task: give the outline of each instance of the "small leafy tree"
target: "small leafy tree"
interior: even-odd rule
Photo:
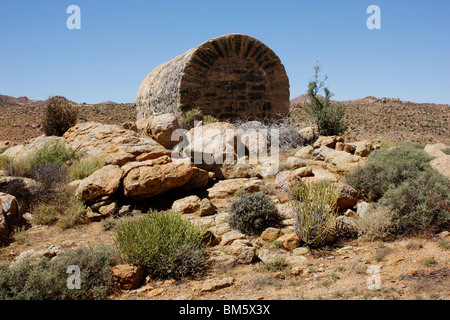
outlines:
[[[319,78],[321,67],[317,65],[314,67],[315,73],[313,79],[309,81],[307,93],[309,100],[303,107],[310,119],[316,123],[319,129],[319,133],[326,136],[333,135],[338,135],[346,131],[348,125],[343,120],[345,113],[345,108],[343,104],[339,103],[332,103],[330,100],[333,95],[329,89],[325,87],[326,75],[324,80],[320,82]],[[323,88],[324,97],[320,96],[319,93]]]

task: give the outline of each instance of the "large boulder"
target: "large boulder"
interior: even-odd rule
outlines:
[[[17,161],[23,160],[31,157],[35,152],[43,147],[47,143],[54,140],[57,141],[62,139],[61,137],[40,135],[40,136],[32,139],[23,144],[16,145],[11,147],[4,151],[3,155],[4,155]]]
[[[76,125],[68,130],[63,136],[68,145],[73,149],[78,151],[82,151],[89,155],[98,156],[102,157],[107,164],[112,164],[121,166],[129,162],[137,160],[142,160],[155,159],[165,155],[170,155],[171,152],[152,139],[140,137],[135,131],[125,129],[116,125],[110,125],[93,122],[87,122]]]
[[[431,167],[436,170],[443,175],[450,179],[450,155],[445,154],[442,150],[446,148],[447,147],[443,144],[436,144],[432,145],[426,145],[424,149],[424,151],[428,153],[431,156],[435,158],[430,163]]]
[[[144,136],[152,138],[166,148],[171,149],[179,142],[172,140],[172,135],[174,131],[180,128],[178,119],[175,114],[169,113],[165,114],[151,116],[150,118],[143,118],[137,121],[136,122],[137,129],[140,134]]]
[[[211,124],[195,127],[188,131],[185,136],[187,140],[182,142],[187,145],[183,149],[182,155],[193,159],[195,164],[216,164],[220,165],[226,163],[232,163],[236,161],[238,157],[241,157],[245,156],[245,145],[241,142],[241,138],[236,129],[232,124],[225,122],[217,122]]]
[[[96,171],[86,178],[82,180],[75,191],[75,195],[79,198],[87,202],[89,202],[101,198],[105,197],[110,196],[116,192],[119,188],[123,173],[122,169],[116,165],[106,165]]]
[[[353,155],[344,151],[339,151],[323,146],[319,150],[323,152],[325,156],[325,160],[328,170],[343,174],[347,173],[352,172],[361,166],[365,165],[365,158],[355,155]]]
[[[148,160],[140,162],[132,162],[122,167],[124,174],[123,183],[124,195],[136,199],[140,199],[149,198],[173,189],[179,188],[185,185],[191,180],[193,173],[193,169],[189,164],[182,162],[173,162],[171,158],[166,156],[158,159]]]
[[[284,203],[289,201],[289,195],[290,189],[293,184],[299,182],[297,183],[301,182],[301,177],[293,172],[289,171],[283,171],[281,172],[280,172],[276,175],[274,183],[277,197],[280,203]]]
[[[347,144],[354,147],[354,154],[357,156],[366,157],[371,153],[372,149],[372,143],[369,141],[357,141],[359,142],[347,143]]]
[[[11,195],[0,192],[0,245],[6,244],[9,242],[11,234],[14,230],[22,221],[22,213],[20,209],[17,201],[15,197]]]
[[[261,155],[266,155],[267,153],[267,140],[263,133],[262,132],[258,130],[248,130],[246,131],[241,133],[241,140],[248,150],[250,158],[251,157],[253,157]]]
[[[339,182],[334,184],[334,186],[338,194],[337,204],[337,208],[338,210],[342,210],[352,208],[357,204],[358,198],[358,194],[357,190],[346,184],[341,182]]]
[[[265,183],[261,180],[253,178],[250,179],[246,178],[240,178],[238,179],[222,180],[217,183],[206,191],[208,191],[209,198],[217,198],[221,199],[226,198],[232,196],[235,192],[239,190],[243,190],[249,193],[252,193],[260,191],[260,189]]]
[[[340,136],[319,136],[317,140],[314,142],[313,147],[316,149],[321,147],[322,146],[326,146],[326,147],[334,149],[337,142],[344,142],[344,138]]]

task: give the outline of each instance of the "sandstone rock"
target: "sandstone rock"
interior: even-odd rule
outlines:
[[[293,249],[292,253],[295,255],[306,255],[310,253],[310,250],[306,247],[300,247]]]
[[[257,169],[255,165],[249,163],[243,162],[234,162],[234,163],[219,165],[214,166],[213,170],[216,175],[217,179],[229,179],[246,178],[250,178],[255,177],[260,178],[262,177],[260,173]]]
[[[22,212],[21,212],[17,201],[15,197],[11,195],[0,192],[0,245],[5,244],[9,242],[11,233],[14,232],[14,229],[19,226],[22,221]]]
[[[162,193],[182,186],[189,182],[192,177],[193,171],[191,166],[184,163],[173,163],[169,157],[163,157],[158,159],[145,161],[140,163],[135,162],[123,167],[124,171],[123,186],[125,195],[134,199],[140,199],[149,198]]]
[[[205,216],[209,216],[215,214],[217,209],[214,205],[209,199],[205,198],[203,199],[202,199],[200,203],[199,214],[201,217]]]
[[[358,193],[355,189],[348,185],[340,182],[334,184],[334,186],[338,193],[337,206],[337,210],[342,210],[352,208],[357,204],[358,198]]]
[[[244,264],[249,264],[253,262],[256,257],[256,248],[254,247],[250,244],[245,241],[237,240],[235,240],[230,247],[231,253],[235,256],[237,257],[237,262]]]
[[[265,136],[261,132],[257,130],[249,130],[242,133],[239,131],[241,138],[242,143],[245,145],[248,150],[250,158],[261,155],[267,155],[267,140]]]
[[[355,152],[353,153],[357,156],[366,157],[371,153],[372,149],[372,143],[368,141],[358,141],[360,142],[347,143],[355,147]]]
[[[261,237],[262,240],[268,241],[272,242],[279,238],[281,234],[281,232],[279,229],[271,227],[269,227],[262,232]]]
[[[190,180],[183,186],[182,187],[183,190],[192,190],[194,189],[206,187],[211,179],[210,174],[208,171],[196,167],[192,167],[192,176]]]
[[[324,161],[326,156],[324,152],[320,149],[314,149],[311,155],[311,159],[315,160],[316,161]]]
[[[301,158],[295,157],[288,157],[286,161],[287,164],[293,169],[297,169],[302,167],[306,167],[306,163]]]
[[[301,177],[297,176],[293,172],[289,171],[282,171],[276,175],[274,183],[277,196],[278,199],[280,203],[284,203],[288,201],[289,201],[289,192],[290,188],[294,183],[299,182],[301,181]]]
[[[302,167],[304,168],[300,168],[293,171],[292,174],[297,177],[308,177],[313,175],[313,172],[311,168],[307,167]]]
[[[145,278],[145,274],[144,269],[140,266],[136,266],[124,264],[120,264],[112,267],[111,272],[115,282],[116,286],[122,289],[126,290],[135,289],[139,287],[142,283]]]
[[[337,142],[335,148],[335,150],[340,151],[344,151],[348,153],[354,153],[356,149],[357,148],[353,145],[347,143],[341,142]]]
[[[77,197],[85,201],[91,201],[98,198],[105,196],[109,196],[115,193],[119,188],[123,173],[120,167],[116,165],[107,165],[96,171],[86,178],[81,181],[77,188],[75,193]]]
[[[222,239],[220,243],[222,246],[231,244],[234,241],[238,239],[245,239],[246,237],[245,235],[237,230],[232,230],[222,235]]]
[[[303,139],[303,144],[309,144],[311,143],[319,137],[319,131],[317,126],[309,126],[311,127],[306,127],[299,130],[299,132],[301,135]]]
[[[338,177],[336,174],[325,169],[319,168],[314,168],[313,172],[313,176],[310,176],[302,178],[303,183],[304,182],[318,182],[322,181],[329,182],[336,182],[338,181]]]
[[[312,153],[314,150],[314,148],[310,145],[303,147],[300,149],[295,153],[295,157],[302,158],[304,159],[311,158]]]
[[[189,196],[185,198],[177,200],[173,203],[172,207],[172,211],[177,212],[184,214],[193,213],[199,210],[200,208],[201,201],[199,197],[198,197],[194,195],[193,196]]]
[[[2,154],[15,160],[23,160],[31,157],[35,152],[43,147],[47,143],[51,141],[61,141],[62,139],[61,137],[40,135],[39,137],[32,139],[28,141],[24,144],[14,146],[9,148]]]
[[[113,215],[117,212],[118,208],[118,203],[115,199],[115,201],[111,201],[108,203],[103,205],[98,208],[98,212],[104,217],[108,217]]]
[[[320,146],[325,146],[334,149],[337,142],[344,142],[344,138],[339,136],[319,136],[319,138],[314,142],[313,147],[316,149],[322,147]]]
[[[445,145],[441,144],[436,144],[430,145],[432,144],[427,144],[424,149],[424,151],[428,153],[431,156],[437,158],[448,156],[441,150],[445,149]]]
[[[320,149],[325,155],[325,161],[327,165],[327,169],[339,173],[348,173],[353,171],[357,168],[364,165],[365,161],[362,157],[350,154],[344,151],[338,151],[327,148],[321,147]]]
[[[296,234],[286,234],[281,236],[275,241],[277,241],[281,243],[281,247],[286,250],[293,250],[299,246],[300,244],[300,240]]]
[[[256,179],[240,178],[238,179],[222,180],[217,183],[211,188],[207,189],[208,193],[210,199],[216,198],[223,199],[233,195],[236,191],[241,189],[247,192],[252,193],[260,191],[260,189],[264,184],[263,180]]]
[[[430,162],[431,167],[449,179],[450,179],[450,155],[446,155],[445,157],[436,158]]]
[[[174,114],[170,113],[155,115],[148,118],[144,118],[137,121],[136,122],[137,131],[145,137],[149,137],[153,139],[160,144],[166,148],[171,149],[179,142],[177,141],[172,141],[172,135],[174,131],[180,128],[180,126],[177,118]]]
[[[147,159],[154,159],[165,155],[169,156],[171,152],[152,139],[140,137],[139,134],[131,130],[127,130],[117,125],[109,125],[92,122],[89,122],[76,125],[68,130],[63,136],[67,144],[75,150],[80,151],[84,151],[87,155],[99,156],[103,158],[107,164],[112,164],[121,166],[128,162],[134,161],[139,155],[146,154]]]
[[[205,280],[203,283],[200,291],[203,292],[210,292],[217,291],[217,290],[231,286],[234,282],[234,278],[232,277],[223,277],[221,278],[217,278]]]
[[[204,163],[209,164],[223,164],[236,162],[237,158],[245,156],[245,146],[241,141],[241,139],[236,129],[232,124],[225,122],[217,122],[211,124],[195,127],[190,130],[186,133],[187,145],[183,150],[182,155],[193,158],[194,164],[200,164]]]

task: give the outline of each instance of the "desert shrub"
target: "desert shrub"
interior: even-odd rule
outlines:
[[[14,160],[9,157],[4,155],[0,155],[0,170],[6,170],[8,165]]]
[[[395,188],[405,181],[414,178],[426,169],[430,168],[429,162],[432,158],[427,153],[421,149],[408,144],[401,144],[392,148],[376,150],[369,155],[366,166],[358,169],[351,173],[346,175],[346,182],[360,192],[360,197],[365,200],[370,201],[376,201],[382,197],[390,188]]]
[[[449,155],[450,155],[450,147],[447,147],[441,151],[445,152],[444,153],[444,154]]]
[[[44,132],[47,136],[61,136],[70,128],[76,124],[79,115],[79,111],[77,107],[71,102],[64,98],[60,97],[52,97],[47,100],[44,112],[43,118],[42,125]]]
[[[428,169],[420,173],[414,177],[405,181],[395,188],[389,189],[380,201],[381,204],[390,208],[394,214],[393,220],[396,233],[403,234],[412,234],[430,231],[438,231],[450,227],[450,198],[449,194],[450,186],[448,179],[432,169]]]
[[[29,159],[14,159],[14,160],[7,163],[6,162],[5,168],[8,176],[21,177],[30,177],[30,166],[28,160]]]
[[[43,147],[39,149],[29,158],[28,162],[31,169],[37,168],[45,165],[52,164],[63,164],[69,161],[76,159],[79,155],[69,147],[66,147],[65,143],[61,140],[56,138],[50,140],[45,143]]]
[[[294,229],[300,240],[310,247],[319,247],[325,244],[327,240],[334,223],[337,209],[336,208],[338,195],[335,188],[331,184],[322,182],[316,183],[296,183],[290,189],[290,204],[293,211],[294,225]]]
[[[45,257],[41,257],[37,259],[28,259],[18,262],[10,264],[4,262],[0,264],[0,299],[5,300],[70,300],[93,299],[104,299],[111,293],[112,285],[112,281],[110,269],[114,262],[115,253],[113,249],[105,246],[99,246],[94,249],[86,247],[82,247],[71,249],[60,254],[51,260]],[[69,289],[67,286],[67,280],[69,276],[67,269],[70,265],[75,265],[79,267],[81,272],[81,289]]]
[[[377,208],[368,212],[364,215],[360,217],[356,220],[358,232],[358,235],[361,239],[370,241],[377,240],[388,240],[392,237],[393,229],[393,223],[394,213],[389,208],[378,206]]]
[[[246,132],[253,131],[259,131],[266,139],[268,151],[273,142],[277,142],[279,150],[284,151],[295,149],[303,146],[303,137],[299,132],[295,126],[291,124],[291,120],[290,116],[280,116],[275,119],[264,119],[260,121],[240,120],[233,121],[233,124],[241,135]]]
[[[68,170],[69,179],[72,181],[80,179],[83,179],[87,177],[97,170],[103,167],[105,164],[104,158],[92,156],[90,157],[85,157],[73,162]]]
[[[34,223],[46,225],[52,224],[56,222],[59,227],[63,229],[67,229],[84,222],[85,212],[86,214],[86,208],[84,204],[81,200],[74,196],[72,192],[66,188],[59,189],[51,194],[44,200],[39,202],[32,208],[32,212],[34,219]]]
[[[303,108],[313,122],[317,124],[320,134],[328,136],[341,134],[347,130],[348,126],[344,121],[345,109],[344,105],[340,103],[332,103],[330,100],[333,95],[328,88],[324,86],[324,82],[327,78],[326,76],[323,81],[319,81],[319,77],[321,66],[314,66],[315,74],[313,78],[310,82],[309,81],[307,94],[308,94],[309,101],[303,105]],[[324,97],[319,96],[319,92],[323,89],[324,93]]]
[[[281,223],[282,219],[274,203],[269,196],[261,192],[256,193],[245,194],[234,200],[229,209],[229,213],[228,222],[230,226],[248,235],[260,235],[267,227],[276,227]]]
[[[145,217],[129,219],[123,221],[116,226],[116,236],[115,241],[119,250],[128,262],[143,266],[150,275],[159,278],[172,278],[179,279],[188,276],[193,276],[202,274],[207,268],[207,254],[205,250],[205,244],[203,240],[205,232],[201,226],[193,224],[178,213],[163,213],[152,211]]]
[[[196,108],[191,110],[187,111],[179,116],[179,121],[180,127],[184,129],[189,130],[193,128],[195,124],[195,122],[199,122],[204,120],[204,116],[203,112],[200,109]]]
[[[203,115],[203,124],[206,125],[218,122],[219,120],[213,116],[209,115],[205,115],[204,117]]]

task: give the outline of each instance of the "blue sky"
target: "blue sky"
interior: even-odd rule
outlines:
[[[261,40],[277,53],[285,67],[290,81],[291,99],[305,92],[315,64],[320,64],[328,77],[327,84],[338,100],[356,99],[371,95],[378,97],[389,97],[418,102],[450,103],[450,0],[341,0],[278,1],[254,0],[227,1],[205,0],[131,0],[127,1],[105,0],[16,0],[0,0],[0,94],[15,96],[27,96],[32,99],[45,99],[51,95],[63,95],[77,102],[95,103],[110,100],[122,103],[135,101],[137,89],[144,78],[153,68],[212,38],[229,33],[243,33]],[[81,8],[81,30],[70,30],[66,27],[67,7],[73,4]],[[370,5],[378,5],[381,10],[381,30],[369,30],[365,24],[370,15],[365,12]]]

